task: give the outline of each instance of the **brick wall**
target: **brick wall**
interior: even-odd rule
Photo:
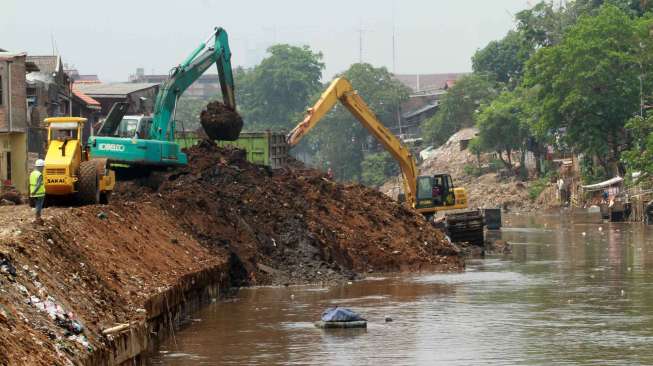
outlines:
[[[26,81],[25,74],[26,70],[25,63],[26,56],[14,56],[13,58],[0,60],[0,75],[2,75],[3,89],[2,87],[3,95],[3,110],[0,116],[0,132],[9,132],[10,126],[12,132],[25,132],[27,127],[26,87]],[[11,127],[9,119],[11,113]]]

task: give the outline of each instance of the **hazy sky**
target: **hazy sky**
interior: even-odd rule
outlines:
[[[76,66],[82,74],[99,74],[102,81],[123,81],[138,67],[144,67],[147,73],[166,73],[172,66],[181,62],[211,31],[216,24],[228,30],[234,65],[250,65],[260,60],[266,47],[274,43],[307,44],[324,54],[327,79],[359,60],[359,35],[362,28],[363,61],[385,66],[392,71],[392,28],[396,26],[396,73],[436,73],[469,71],[471,67],[470,57],[476,49],[502,36],[514,26],[513,14],[529,6],[528,0],[329,0],[325,1],[293,0],[234,0],[230,1],[208,0],[114,0],[110,1],[88,0],[0,0],[0,47],[13,51],[26,51],[30,54],[52,54],[53,42],[66,63]]]

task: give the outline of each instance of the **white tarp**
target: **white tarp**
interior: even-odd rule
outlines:
[[[624,178],[618,176],[611,179],[598,183],[590,185],[582,186],[583,191],[592,191],[604,189],[619,183],[623,182]]]

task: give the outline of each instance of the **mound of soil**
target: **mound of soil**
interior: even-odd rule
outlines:
[[[330,282],[354,278],[372,272],[422,270],[459,271],[464,265],[458,250],[420,215],[399,205],[381,193],[362,186],[336,184],[317,171],[305,169],[298,163],[285,170],[275,171],[247,162],[243,150],[217,148],[215,144],[205,141],[187,151],[190,165],[155,176],[161,184],[157,189],[133,182],[121,185],[110,204],[68,208],[45,208],[45,226],[32,226],[33,213],[27,205],[0,208],[0,364],[50,365],[80,364],[89,357],[99,357],[110,345],[101,330],[123,323],[150,319],[157,308],[152,300],[174,286],[189,287],[188,276],[211,270],[211,278],[228,279],[230,286]],[[69,327],[43,310],[44,304],[52,304],[85,327],[80,335],[71,334]]]
[[[250,164],[242,150],[219,148],[209,141],[205,141],[188,150],[189,166],[178,169],[168,175],[158,192],[160,205],[198,240],[208,247],[225,249],[239,258],[247,277],[242,279],[249,284],[292,283],[314,282],[354,276],[358,273],[416,270],[433,267],[438,270],[457,270],[463,266],[456,248],[447,242],[442,233],[426,222],[422,216],[399,205],[379,192],[360,185],[342,185],[329,180],[321,173],[315,170],[292,168],[274,172],[266,167]]]
[[[208,104],[205,110],[202,111],[200,115],[200,122],[207,136],[214,140],[220,140],[233,141],[238,139],[243,126],[243,122],[242,118],[237,112],[218,101],[213,101]]]

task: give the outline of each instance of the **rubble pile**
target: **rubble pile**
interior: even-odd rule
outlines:
[[[478,133],[476,128],[465,128],[450,137],[446,143],[434,150],[430,157],[422,162],[419,166],[419,175],[425,175],[443,173],[450,174],[456,186],[466,188],[470,208],[503,208],[516,211],[530,211],[547,206],[542,200],[534,202],[530,200],[528,188],[530,182],[523,182],[515,177],[503,177],[496,173],[487,173],[477,177],[466,172],[465,166],[478,166],[479,163],[476,156],[467,149],[463,141],[469,141]],[[397,177],[385,183],[380,189],[385,194],[396,199],[401,190],[401,179]],[[481,154],[480,164],[487,166],[491,159],[491,154]]]
[[[207,247],[218,248],[238,257],[247,276],[244,280],[250,284],[313,282],[352,277],[357,273],[415,270],[430,267],[442,270],[459,269],[462,265],[455,248],[445,240],[442,234],[427,223],[422,216],[404,208],[377,191],[358,185],[341,185],[330,180],[316,170],[291,168],[275,173],[266,167],[249,164],[242,150],[218,148],[207,140],[187,151],[190,164],[170,174],[158,192],[162,208],[178,219],[183,227]]]

